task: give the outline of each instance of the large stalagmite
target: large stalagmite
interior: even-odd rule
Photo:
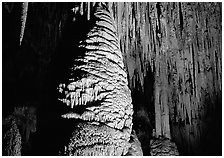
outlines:
[[[80,55],[76,58],[74,58],[74,64],[71,69],[68,80],[70,80],[60,84],[58,89],[62,96],[61,101],[71,108],[71,112],[62,115],[63,118],[84,120],[75,125],[74,123],[74,131],[71,138],[65,148],[64,155],[124,155],[128,152],[130,135],[132,130],[132,116],[133,112],[132,107],[131,93],[128,87],[127,75],[124,69],[123,58],[120,50],[115,27],[113,20],[106,6],[107,5],[97,3],[93,9],[93,14],[90,19],[93,23],[90,30],[87,34],[86,39],[79,41],[78,48],[76,49]],[[85,110],[79,110],[80,107]],[[76,77],[81,74],[81,77]]]

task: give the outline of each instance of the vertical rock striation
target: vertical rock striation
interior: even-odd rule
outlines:
[[[217,143],[219,139],[213,128],[221,130],[221,115],[219,111],[221,111],[221,74],[222,70],[221,63],[221,3],[112,3],[110,6],[117,25],[121,45],[121,49],[124,54],[125,65],[128,71],[129,88],[133,91],[137,88],[139,94],[148,95],[144,87],[151,81],[147,80],[147,73],[151,69],[154,80],[153,92],[154,104],[150,104],[146,101],[146,107],[154,106],[155,110],[155,120],[156,136],[163,136],[174,139],[180,148],[182,153],[191,155],[204,154],[213,152],[212,145],[202,145],[211,142],[216,145],[216,149],[219,150]],[[149,95],[147,99],[152,99]]]

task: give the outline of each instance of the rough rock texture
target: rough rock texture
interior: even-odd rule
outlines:
[[[3,137],[2,142],[3,150],[2,154],[5,156],[21,156],[22,143],[22,139],[20,134],[18,126],[17,126],[15,117],[11,116],[7,118],[5,119],[7,120],[3,120],[7,122],[6,124],[3,124]]]
[[[129,142],[131,145],[128,150],[128,153],[124,156],[143,156],[143,154],[141,142],[140,142],[138,137],[135,131],[136,130],[132,130],[131,137],[130,135],[130,140]]]
[[[161,138],[153,138],[150,143],[150,152],[151,156],[179,156],[179,154],[176,144],[174,142],[167,138],[159,137]]]
[[[148,113],[147,114],[147,109],[143,106],[144,107],[139,106],[141,107],[135,109],[133,117],[133,129],[134,129],[137,136],[137,137],[141,143],[141,145],[144,155],[149,155],[150,148],[149,143],[150,145],[151,135],[151,131],[153,128],[152,122]]]
[[[126,131],[122,131],[111,128],[106,125],[102,124],[86,123],[79,123],[79,124],[75,126],[74,130],[67,146],[65,146],[64,153],[60,153],[63,155],[67,155],[92,156],[99,156],[112,155],[117,156],[126,154],[130,145],[127,141],[128,134],[127,136],[123,134],[127,132]]]
[[[33,107],[23,106],[19,106],[14,108],[14,112],[10,115],[6,117],[3,118],[3,155],[14,156],[22,155],[26,155],[29,151],[31,147],[30,144],[31,144],[30,137],[31,133],[35,133],[37,129],[36,126],[37,122],[36,113],[36,109]]]
[[[80,55],[74,59],[74,64],[71,68],[68,81],[60,84],[58,89],[62,96],[59,100],[72,109],[72,112],[61,115],[63,118],[74,119],[78,119],[98,124],[100,125],[94,125],[86,123],[80,123],[76,127],[71,140],[66,148],[66,154],[71,155],[125,155],[130,145],[128,143],[132,129],[132,116],[133,112],[132,107],[131,93],[128,87],[127,75],[124,69],[123,59],[118,42],[117,35],[114,23],[109,11],[106,5],[99,3],[93,9],[93,14],[90,18],[92,23],[92,27],[86,36],[86,39],[79,41],[78,50]],[[77,112],[80,107],[82,108],[81,112]],[[78,78],[77,76],[81,74]]]

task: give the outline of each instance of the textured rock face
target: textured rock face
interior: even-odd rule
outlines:
[[[129,142],[131,145],[128,150],[128,153],[124,156],[143,156],[142,146],[140,141],[139,140],[137,135],[136,134],[135,130],[133,130],[131,134],[130,140]]]
[[[148,118],[150,118],[147,112],[147,109],[141,106],[138,107],[140,107],[139,109],[135,109],[133,117],[133,129],[135,129],[136,133],[136,134],[138,138],[141,143],[141,145],[144,155],[149,155],[149,151],[150,149],[149,147],[151,136],[152,135],[151,132],[153,128],[152,123],[151,125],[151,120]]]
[[[126,154],[129,147],[128,142],[130,138],[130,134],[132,129],[132,116],[133,112],[132,107],[131,93],[128,87],[127,75],[124,69],[123,58],[120,49],[114,23],[108,10],[106,5],[100,3],[95,5],[92,18],[93,20],[93,26],[87,35],[86,39],[79,42],[78,48],[81,52],[79,57],[74,60],[74,64],[70,72],[69,81],[66,83],[61,83],[58,88],[59,91],[62,95],[61,101],[69,106],[72,112],[67,113],[62,115],[63,118],[74,119],[79,119],[86,122],[77,125],[70,141],[66,147],[65,152],[66,155],[119,155]],[[82,75],[80,79],[76,79],[76,76],[81,73]],[[84,110],[80,112],[75,111],[81,107]]]
[[[160,137],[161,138],[152,139],[150,145],[150,152],[151,156],[179,156],[179,152],[178,152],[176,144],[169,139]]]
[[[221,95],[222,91],[221,87],[222,69],[221,44],[222,38],[221,3],[159,3],[112,3],[111,5],[117,26],[121,45],[121,49],[124,54],[125,64],[128,70],[128,74],[129,86],[132,91],[137,89],[139,96],[146,96],[144,105],[148,107],[153,106],[155,112],[156,136],[162,135],[168,138],[172,137],[180,149],[180,153],[192,155],[201,155],[221,153],[221,107]],[[154,79],[152,90],[153,94],[147,93],[148,89],[146,87],[150,81],[147,77],[150,68]],[[141,99],[136,100],[132,97],[135,110],[135,100],[137,106]],[[152,104],[148,103],[152,95],[154,100]]]
[[[3,147],[3,155],[6,156],[21,156],[22,143],[22,139],[20,134],[18,126],[17,126],[15,117],[11,117],[7,118],[7,123],[3,129]]]
[[[36,127],[37,120],[36,115],[36,110],[34,107],[22,106],[18,106],[20,107],[15,107],[14,110],[13,114],[10,115],[4,118],[3,119],[3,155],[12,156],[17,156],[26,155],[26,152],[30,152],[29,151],[31,147],[30,144],[30,134],[36,132],[37,128]]]
[[[125,131],[122,131],[114,129],[102,124],[85,123],[81,123],[76,126],[71,138],[70,139],[68,144],[65,148],[63,155],[67,155],[92,156],[99,156],[112,155],[117,156],[126,154],[130,145],[127,141],[127,139],[128,135],[124,135]]]

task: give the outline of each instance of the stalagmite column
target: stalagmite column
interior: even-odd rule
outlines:
[[[62,118],[69,119],[78,120],[78,124],[74,124],[74,132],[65,147],[61,154],[70,155],[123,155],[127,154],[130,144],[129,142],[132,129],[132,113],[133,115],[131,93],[128,87],[127,75],[124,68],[123,58],[118,41],[116,30],[114,22],[106,5],[101,3],[97,3],[93,9],[93,14],[90,16],[92,25],[84,40],[79,41],[78,47],[74,53],[81,53],[78,57],[74,59],[74,64],[71,70],[67,81],[59,85],[58,90],[62,95],[62,97],[58,99],[63,102],[63,106],[68,106],[71,112],[62,115]]]

